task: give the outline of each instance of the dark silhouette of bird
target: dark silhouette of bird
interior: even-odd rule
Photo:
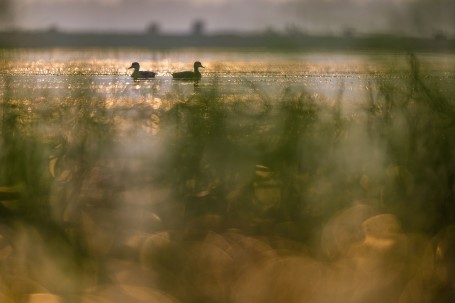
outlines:
[[[172,73],[173,79],[180,79],[197,80],[201,79],[201,74],[199,71],[199,67],[204,68],[204,66],[202,66],[201,62],[197,61],[195,62],[194,63],[194,71],[185,71]]]
[[[138,62],[133,62],[131,66],[128,69],[134,68],[134,70],[131,76],[134,80],[141,79],[146,79],[155,78],[156,73],[151,71],[140,71],[140,66]]]

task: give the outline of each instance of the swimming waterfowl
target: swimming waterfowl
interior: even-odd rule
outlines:
[[[199,69],[200,67],[204,68],[204,66],[202,66],[201,62],[197,61],[195,62],[194,63],[194,71],[185,71],[172,73],[173,79],[187,79],[192,80],[190,79],[197,80],[201,79],[201,72],[200,74]]]
[[[133,62],[131,66],[128,69],[134,68],[134,70],[131,76],[134,80],[141,79],[147,79],[154,78],[156,74],[155,72],[149,71],[141,71],[139,70],[140,66],[138,62]]]

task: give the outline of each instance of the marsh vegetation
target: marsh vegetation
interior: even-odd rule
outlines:
[[[92,71],[89,63],[59,66],[40,61],[11,65],[9,58],[2,60],[0,124],[0,302],[134,303],[139,302],[321,302],[452,302],[455,298],[455,136],[455,113],[453,60],[448,71],[431,70],[431,65],[420,64],[419,55],[405,55],[399,68],[387,64],[366,72],[334,73],[329,68],[300,74],[295,71],[305,64],[278,73],[274,66],[249,65],[249,71],[208,59],[207,73],[199,83],[174,83],[168,78],[134,82],[117,68],[132,58],[104,62],[108,71]],[[332,79],[327,96],[313,90],[328,79]],[[21,75],[20,64],[28,64],[30,73]],[[167,63],[162,59],[155,70]]]

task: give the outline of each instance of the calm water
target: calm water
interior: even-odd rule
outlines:
[[[3,93],[7,86],[10,93],[26,98],[30,91],[36,99],[40,94],[65,95],[80,89],[87,89],[114,102],[118,101],[160,98],[172,102],[165,96],[175,89],[179,89],[185,94],[195,93],[192,83],[177,83],[171,80],[171,72],[192,69],[192,61],[201,60],[205,66],[203,79],[199,84],[199,88],[208,89],[215,83],[226,94],[249,94],[255,89],[262,91],[271,98],[275,98],[281,94],[284,89],[294,88],[332,99],[341,98],[345,99],[347,104],[364,100],[369,84],[379,78],[393,81],[397,78],[403,78],[403,72],[408,70],[406,54],[336,53],[273,53],[256,51],[242,52],[237,51],[195,50],[160,52],[125,50],[55,50],[28,51],[24,50],[4,52],[0,83]],[[428,66],[428,75],[436,81],[446,83],[454,77],[453,72],[455,59],[453,55],[441,55],[421,54],[422,64]],[[140,62],[142,70],[155,70],[158,74],[156,80],[136,82],[131,80],[127,69],[134,60]],[[389,70],[394,73],[385,75]]]
[[[291,53],[248,51],[189,50],[160,52],[137,50],[7,50],[0,54],[0,302],[57,303],[220,302],[226,303],[275,302],[352,302],[452,302],[455,298],[455,209],[454,190],[455,160],[454,54],[417,54],[418,64],[413,64],[405,54],[337,53]],[[191,69],[194,60],[204,63],[203,79],[196,83],[171,80],[171,72]],[[127,69],[134,60],[140,62],[142,70],[157,71],[157,79],[133,82]]]

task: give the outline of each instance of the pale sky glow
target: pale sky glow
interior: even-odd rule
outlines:
[[[455,1],[451,0],[285,0],[10,0],[14,9],[14,27],[25,29],[45,29],[53,26],[65,31],[143,31],[152,23],[159,24],[162,32],[188,32],[195,19],[205,20],[207,32],[226,31],[262,31],[268,27],[281,31],[292,26],[306,32],[340,33],[348,27],[360,32],[384,32],[392,30],[426,34],[434,32],[454,33],[455,23]]]

